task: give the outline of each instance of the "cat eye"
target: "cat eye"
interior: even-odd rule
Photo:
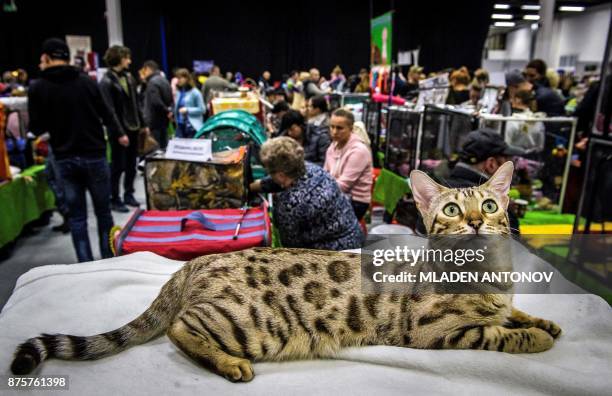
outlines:
[[[486,213],[494,213],[497,211],[498,207],[497,205],[493,200],[489,199],[485,201],[484,201],[482,205],[482,210]]]
[[[453,217],[454,217],[460,214],[460,209],[458,205],[454,203],[449,203],[443,208],[443,212],[446,216]]]

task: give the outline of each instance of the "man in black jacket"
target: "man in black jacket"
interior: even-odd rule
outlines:
[[[60,174],[64,183],[65,198],[69,207],[68,217],[74,246],[79,262],[92,261],[93,257],[87,230],[86,189],[90,192],[97,220],[100,250],[103,258],[113,257],[108,243],[113,221],[108,201],[110,194],[110,174],[105,155],[106,145],[102,122],[110,129],[119,127],[115,124],[115,119],[106,106],[96,83],[76,68],[68,65],[70,54],[67,46],[61,39],[49,39],[44,42],[42,51],[40,67],[42,69],[41,78],[32,83],[28,92],[29,129],[38,135],[48,132],[50,136],[50,142]]]
[[[149,60],[143,63],[142,72],[146,82],[146,87],[144,93],[143,117],[148,128],[161,147],[165,149],[168,143],[167,129],[169,124],[169,118],[172,113],[173,98],[171,87],[166,78],[161,75],[158,64],[155,61]]]
[[[120,128],[116,130],[108,129],[112,153],[111,162],[111,190],[112,196],[111,209],[121,212],[130,212],[126,205],[137,207],[141,204],[134,197],[134,183],[138,153],[138,133],[150,133],[144,123],[143,116],[138,103],[136,88],[136,82],[128,70],[131,63],[131,51],[126,47],[116,45],[109,48],[104,55],[104,61],[110,67],[100,83],[100,89],[107,105],[114,115]],[[120,178],[124,172],[124,199],[121,200],[119,189]]]

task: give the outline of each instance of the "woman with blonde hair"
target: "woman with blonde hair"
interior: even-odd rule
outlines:
[[[305,112],[306,104],[305,96],[304,91],[304,82],[310,80],[311,77],[309,72],[301,71],[298,76],[298,79],[294,86],[293,100],[291,106],[292,109],[297,110],[303,113]]]
[[[342,70],[339,65],[336,65],[332,71],[329,84],[333,91],[342,91],[346,81],[346,78],[343,73]]]
[[[176,71],[175,75],[177,79],[177,90],[174,102],[175,103],[174,116],[177,124],[176,137],[181,138],[192,138],[203,125],[203,117],[206,112],[202,95],[199,90],[195,87],[195,82],[191,73],[187,69],[181,68]]]

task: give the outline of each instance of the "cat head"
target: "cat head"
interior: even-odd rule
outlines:
[[[412,190],[416,204],[423,218],[428,234],[509,234],[508,220],[506,211],[509,203],[508,195],[514,167],[512,162],[505,162],[487,182],[480,186],[476,187],[452,189],[439,185],[423,172],[415,170],[410,176]]]

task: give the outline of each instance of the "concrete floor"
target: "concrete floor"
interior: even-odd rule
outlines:
[[[64,234],[52,231],[51,227],[62,223],[62,218],[55,212],[48,226],[34,229],[31,233],[19,237],[9,258],[0,262],[0,311],[12,293],[16,282],[20,275],[35,267],[52,264],[72,264],[77,263],[76,255],[72,243],[70,233]],[[93,207],[88,195],[88,224],[89,236],[95,260],[100,259],[96,221],[93,211]],[[138,174],[135,183],[135,197],[141,203],[141,207],[145,208],[144,178]],[[132,213],[121,213],[113,212],[113,217],[115,224],[124,226]]]

